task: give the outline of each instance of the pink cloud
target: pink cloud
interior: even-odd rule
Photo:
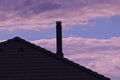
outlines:
[[[0,8],[1,12],[0,11],[0,16],[4,16],[0,18],[0,29],[12,30],[19,29],[30,30],[47,29],[53,27],[53,23],[58,20],[62,20],[64,23],[62,24],[66,26],[66,27],[74,25],[85,25],[89,23],[89,20],[98,18],[99,17],[105,17],[109,18],[113,16],[120,15],[119,4],[120,6],[120,1],[118,0],[100,0],[102,1],[95,0],[91,1],[87,0],[51,0],[53,1],[49,0],[45,1],[46,0],[21,0],[18,2],[15,1],[17,0],[13,0],[10,3],[2,0],[1,1],[0,5],[1,4]],[[16,5],[13,5],[14,4]]]
[[[107,39],[94,39],[78,37],[70,37],[66,38],[63,38],[63,45],[65,57],[87,67],[100,73],[112,78],[112,80],[114,76],[114,80],[119,80],[120,76],[120,53],[119,55],[120,51],[120,44],[118,44],[120,40],[120,38],[119,37],[115,37]],[[56,43],[55,39],[42,39],[33,41],[32,42],[50,50],[54,52],[56,51],[55,48],[56,44],[54,43]],[[116,78],[118,79],[115,79]]]

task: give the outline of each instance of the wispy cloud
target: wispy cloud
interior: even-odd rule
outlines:
[[[108,17],[108,18],[113,16],[120,15],[119,5],[120,1],[118,0],[100,0],[102,1],[95,0],[89,1],[91,0],[16,0],[8,0],[10,1],[4,0],[0,0],[0,11],[1,9],[0,16],[0,29],[6,29],[10,30],[19,29],[31,30],[36,29],[34,30],[41,29],[47,29],[53,27],[53,22],[55,22],[57,20],[62,20],[66,26],[79,25],[83,24],[81,25],[88,24],[89,22],[89,20],[94,19],[100,17]]]
[[[112,78],[114,80],[119,80],[120,76],[120,53],[119,55],[120,51],[120,44],[118,44],[120,40],[120,38],[119,37],[115,37],[108,39],[93,39],[78,37],[67,37],[69,38],[64,38],[63,41],[63,45],[65,57],[66,57],[78,63],[98,72]],[[46,48],[54,52],[55,52],[55,45],[56,47],[55,41],[56,43],[55,39],[40,39],[42,40],[39,40],[31,41],[36,44]]]

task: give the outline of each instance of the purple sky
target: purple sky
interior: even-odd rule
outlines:
[[[89,68],[99,73],[111,78],[113,80],[119,80],[120,78],[120,42],[119,44],[120,38],[120,0],[0,0],[0,41],[10,39],[16,36],[20,36],[22,38],[30,41],[45,48],[54,52],[56,52],[55,48],[56,44],[55,39],[55,22],[59,20],[63,21],[63,45],[65,57]]]

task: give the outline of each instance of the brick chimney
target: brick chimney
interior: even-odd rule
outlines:
[[[60,21],[56,21],[56,44],[57,50],[56,54],[61,57],[63,57],[62,46],[62,22]]]

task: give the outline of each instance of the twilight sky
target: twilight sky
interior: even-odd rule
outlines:
[[[16,36],[19,36],[24,39],[32,42],[53,52],[56,52],[55,29],[55,22],[59,20],[63,21],[63,47],[65,57],[89,68],[99,73],[111,78],[113,80],[119,80],[120,78],[120,25],[120,0],[0,0],[0,41],[10,39]]]

